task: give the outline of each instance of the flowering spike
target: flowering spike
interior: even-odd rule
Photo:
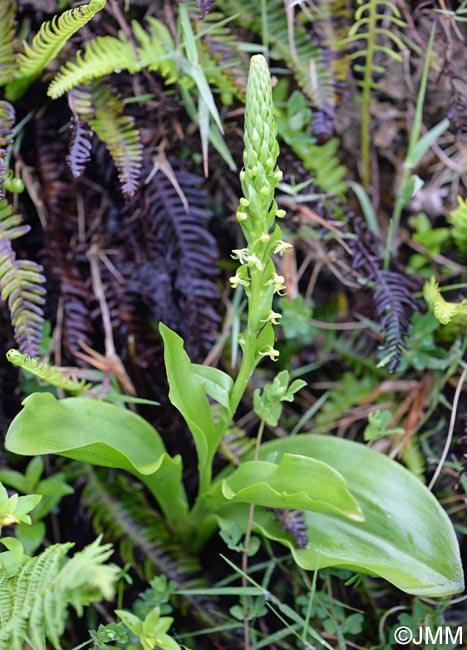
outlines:
[[[267,231],[272,225],[274,218],[269,216],[268,212],[274,197],[274,190],[282,175],[276,166],[279,149],[277,138],[277,129],[273,113],[272,90],[269,70],[265,58],[261,55],[254,55],[251,60],[247,90],[244,139],[245,146],[244,157],[245,174],[241,174],[242,187],[250,212],[258,231]]]

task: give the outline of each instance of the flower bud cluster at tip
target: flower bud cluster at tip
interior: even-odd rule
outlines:
[[[278,211],[274,198],[274,191],[278,183],[282,178],[282,173],[276,165],[279,149],[277,138],[277,129],[273,111],[272,90],[269,70],[265,58],[261,55],[254,55],[251,60],[247,89],[244,137],[245,150],[243,156],[244,168],[240,174],[240,178],[244,195],[237,213],[237,218],[248,232],[258,236],[260,227],[264,233],[272,227]],[[251,223],[247,224],[248,217],[252,218]]]

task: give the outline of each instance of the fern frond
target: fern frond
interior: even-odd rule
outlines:
[[[238,35],[233,32],[230,24],[225,24],[223,15],[219,12],[213,12],[206,17],[202,24],[202,28],[198,34],[201,47],[201,63],[209,82],[221,92],[222,96],[236,96],[245,101],[249,62],[247,53],[239,49]]]
[[[8,151],[11,145],[13,134],[13,128],[15,120],[15,111],[12,105],[4,100],[0,100],[0,200],[4,198],[3,183],[7,174],[7,166],[6,159],[8,155]]]
[[[77,178],[82,175],[86,165],[90,159],[90,154],[92,145],[91,141],[92,133],[86,122],[73,116],[71,126],[71,136],[69,152],[66,158],[67,162],[74,177]]]
[[[84,52],[78,51],[75,62],[69,61],[62,67],[59,73],[50,84],[47,93],[52,99],[56,99],[74,87],[113,73],[122,70],[137,71],[137,61],[135,53],[128,40],[124,37],[117,38],[110,36],[102,36],[87,43]]]
[[[67,607],[71,604],[80,614],[83,606],[112,596],[119,569],[111,565],[102,567],[111,552],[109,545],[100,546],[100,538],[67,561],[66,554],[74,544],[59,544],[51,546],[38,556],[25,559],[17,574],[10,578],[5,571],[0,573],[0,650],[24,650],[26,639],[37,650],[45,650],[45,638],[49,641],[56,650],[61,650],[60,639],[63,633],[67,616]]]
[[[141,169],[143,153],[139,132],[134,125],[134,119],[127,115],[122,115],[123,103],[116,93],[108,87],[95,87],[92,92],[92,99],[94,111],[89,120],[90,127],[106,145],[114,161],[119,173],[119,178],[123,194],[129,196],[133,195],[137,188]]]
[[[219,316],[215,305],[220,296],[212,276],[216,274],[218,255],[215,240],[206,227],[206,220],[212,215],[206,208],[210,201],[202,185],[203,181],[197,176],[178,169],[173,165],[178,189],[166,175],[158,172],[142,190],[142,200],[137,209],[139,213],[142,207],[147,224],[146,246],[150,246],[147,263],[134,269],[132,287],[150,309],[154,323],[166,322],[184,338],[187,350],[193,359],[200,359],[212,346],[219,323]],[[178,188],[187,201],[182,200]]]
[[[75,178],[81,176],[87,163],[90,159],[92,143],[91,144],[92,133],[87,121],[88,117],[92,114],[92,107],[91,96],[89,92],[74,89],[68,93],[68,102],[73,115],[71,125],[71,138],[69,148],[69,152],[66,159],[72,173]]]
[[[458,208],[452,211],[449,215],[447,220],[452,227],[451,233],[460,257],[463,262],[467,262],[467,200],[463,199],[459,195],[457,198],[458,204]]]
[[[80,617],[82,614],[83,607],[102,599],[111,600],[115,592],[115,584],[120,573],[119,566],[105,564],[113,552],[112,544],[101,545],[101,535],[96,540],[83,549],[83,551],[76,553],[72,558],[68,559],[57,577],[56,584],[57,590],[68,591],[69,595],[67,601],[75,609]]]
[[[28,231],[28,226],[21,226],[21,218],[17,215],[12,214],[12,210],[6,201],[2,200],[0,204],[0,286],[2,299],[7,302],[15,332],[15,337],[20,349],[31,356],[37,356],[44,320],[43,308],[45,289],[42,285],[45,281],[41,266],[33,262],[24,260],[18,261],[11,245],[11,240],[23,234]]]
[[[364,52],[360,49],[352,54],[350,58],[358,58],[371,56],[370,67],[375,65],[374,54],[379,51],[386,54],[398,62],[402,62],[402,56],[396,51],[387,47],[376,41],[376,37],[384,36],[395,44],[400,51],[406,49],[400,37],[387,29],[377,25],[390,23],[395,27],[405,27],[406,23],[400,18],[401,14],[395,3],[390,0],[358,0],[359,7],[355,10],[354,21],[346,37],[341,42],[341,46],[345,47],[354,43],[360,44],[361,40],[369,42],[367,48]],[[375,71],[385,71],[379,65]],[[384,8],[389,8],[391,13],[384,12]]]
[[[15,80],[7,88],[7,98],[16,99],[21,96],[27,87],[47,66],[59,53],[73,35],[93,18],[95,14],[102,10],[106,4],[106,0],[91,0],[88,5],[84,5],[71,9],[43,24],[30,45],[25,43],[23,53],[19,55],[16,63]]]
[[[364,76],[360,84],[362,90],[361,101],[362,110],[361,121],[361,146],[363,169],[363,184],[367,187],[370,183],[371,178],[370,161],[370,110],[372,91],[378,88],[378,84],[372,79],[374,74],[381,74],[385,72],[385,66],[378,65],[376,59],[378,53],[389,57],[398,62],[402,62],[402,58],[397,50],[404,50],[405,46],[399,36],[385,26],[389,24],[394,28],[400,28],[407,25],[400,17],[401,13],[394,0],[358,0],[359,6],[356,10],[353,24],[350,29],[346,38],[341,41],[340,46],[345,48],[356,44],[356,50],[350,54],[350,59],[364,60],[364,64],[355,63],[353,68]],[[395,47],[387,47],[380,42],[382,37],[390,40]]]
[[[416,307],[415,303],[411,296],[410,285],[405,277],[398,272],[386,271],[381,270],[376,264],[371,280],[377,287],[373,295],[374,304],[377,318],[381,326],[384,339],[384,358],[379,365],[388,365],[389,372],[393,372],[397,369],[402,353],[406,347],[404,341],[408,333],[412,315]]]
[[[5,85],[13,79],[15,66],[14,45],[15,47],[15,21],[17,4],[15,0],[8,2],[4,2],[0,4],[0,86]]]
[[[9,362],[32,374],[40,379],[53,386],[59,387],[69,392],[78,394],[91,387],[91,385],[83,380],[80,380],[72,376],[69,371],[49,364],[38,359],[27,356],[14,349],[7,350],[6,356]]]
[[[267,34],[263,34],[270,44],[270,56],[275,60],[284,60],[289,68],[293,71],[300,86],[306,94],[318,107],[322,107],[323,103],[334,104],[334,86],[331,74],[324,63],[321,52],[314,44],[302,25],[306,18],[304,13],[297,16],[293,26],[293,44],[289,36],[290,32],[284,7],[283,0],[269,0],[265,4],[267,13],[265,23],[267,27]],[[227,15],[238,14],[237,20],[240,25],[257,33],[262,34],[264,24],[258,8],[258,0],[216,0],[216,4]]]
[[[175,83],[179,76],[177,65],[177,58],[176,47],[170,32],[166,26],[158,20],[150,16],[146,19],[149,30],[146,30],[134,19],[131,24],[133,32],[140,45],[137,49],[139,59],[138,66],[138,70],[145,68],[151,71],[157,72],[163,76],[167,84]]]
[[[49,85],[48,94],[54,100],[76,86],[115,72],[126,70],[133,73],[146,68],[152,71],[156,71],[165,77],[167,83],[171,83],[178,78],[175,45],[168,29],[157,19],[149,17],[147,21],[149,28],[147,32],[137,21],[132,21],[133,31],[141,46],[135,51],[125,35],[120,34],[119,38],[108,36],[99,37],[87,43],[84,52],[79,51],[75,61],[66,63],[62,68],[60,72]]]
[[[364,269],[367,281],[373,290],[373,298],[377,319],[382,329],[384,357],[378,366],[388,365],[389,372],[393,372],[397,369],[402,354],[406,346],[405,342],[413,313],[417,307],[410,293],[414,288],[411,280],[400,272],[382,269],[382,262],[374,251],[376,246],[373,235],[362,218],[354,217],[353,222],[356,238],[349,241],[354,257],[352,266],[354,270]]]
[[[107,474],[106,470],[87,469],[88,478],[83,493],[84,505],[92,519],[93,525],[97,531],[105,531],[105,535],[119,546],[119,550],[123,560],[130,563],[138,572],[143,579],[149,580],[156,574],[161,574],[174,581],[179,589],[186,589],[209,586],[201,576],[201,569],[197,558],[190,555],[188,550],[175,541],[173,535],[157,512],[153,510],[142,490],[136,490],[127,477],[121,474],[114,477],[112,481],[106,480]],[[205,626],[216,625],[221,621],[213,602],[207,603],[206,599],[187,594],[184,598],[189,608]]]

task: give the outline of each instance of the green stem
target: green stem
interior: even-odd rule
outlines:
[[[242,557],[242,586],[247,588],[248,558],[248,554],[253,523],[255,504],[250,504],[243,548]],[[249,644],[249,636],[248,607],[248,597],[244,595],[243,600],[244,622],[244,633],[245,649]],[[262,418],[257,434],[255,447],[254,460],[257,461],[259,457],[259,452],[262,438],[265,426],[265,422]]]
[[[418,162],[415,158],[415,150],[420,134],[422,122],[423,108],[426,91],[435,31],[435,25],[433,25],[427,47],[426,56],[419,89],[413,125],[410,134],[408,149],[403,165],[403,173],[399,191],[396,199],[392,216],[389,225],[385,248],[384,263],[384,271],[389,270],[390,260],[393,245],[398,231],[400,220],[404,206],[410,197],[407,197],[407,188],[410,181],[413,169]]]
[[[244,335],[243,354],[239,371],[233,387],[230,402],[230,411],[228,415],[220,419],[216,429],[216,439],[220,442],[233,418],[250,380],[252,374],[257,364],[256,350],[257,338],[261,325],[257,316],[259,302],[264,285],[263,272],[252,270],[249,298],[248,322]],[[206,460],[205,466],[200,469],[200,480],[198,492],[198,501],[210,490],[212,482],[212,464],[217,447]]]
[[[367,189],[371,181],[370,152],[370,114],[371,92],[373,85],[372,79],[373,61],[375,53],[376,6],[376,3],[370,3],[369,7],[368,26],[368,37],[367,41],[368,45],[366,54],[364,78],[363,82],[361,122],[361,146],[363,173],[362,182],[363,186]]]

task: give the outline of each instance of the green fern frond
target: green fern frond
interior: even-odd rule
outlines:
[[[115,163],[119,173],[119,178],[123,194],[130,196],[137,190],[142,162],[142,146],[138,129],[135,128],[133,116],[122,115],[123,103],[116,93],[108,87],[98,86],[91,91],[94,110],[93,115],[89,119],[89,124],[92,130],[106,145]]]
[[[62,68],[60,72],[49,85],[48,94],[54,100],[76,86],[107,75],[124,70],[134,73],[146,68],[151,71],[157,71],[165,78],[167,83],[173,83],[178,76],[174,43],[169,31],[162,23],[154,18],[150,17],[146,20],[149,28],[147,32],[137,21],[132,21],[132,28],[136,38],[140,44],[135,51],[125,35],[120,33],[119,38],[109,36],[99,37],[87,43],[84,52],[79,51],[75,61],[66,63]]]
[[[75,62],[67,62],[49,86],[47,93],[52,99],[56,99],[74,87],[122,70],[137,71],[137,61],[135,53],[127,39],[123,35],[119,38],[104,36],[95,39],[87,43],[84,52],[78,51]]]
[[[359,5],[355,12],[353,23],[346,38],[341,41],[341,46],[345,47],[354,43],[360,44],[362,40],[367,42],[367,47],[364,51],[360,49],[352,54],[350,58],[358,58],[374,54],[379,51],[384,53],[397,61],[402,62],[402,57],[398,52],[377,42],[377,37],[384,36],[393,42],[399,50],[404,50],[405,46],[399,36],[390,31],[385,27],[380,27],[379,24],[390,23],[396,27],[403,28],[407,24],[400,18],[401,12],[392,0],[357,0]],[[379,72],[384,72],[384,68],[377,66],[375,70]],[[370,65],[375,66],[374,57],[371,57]],[[391,13],[384,12],[384,7],[389,8]]]
[[[115,583],[120,573],[120,569],[115,565],[105,564],[113,553],[112,544],[101,545],[101,535],[95,541],[66,561],[56,580],[56,587],[58,591],[68,591],[69,595],[67,601],[81,617],[84,606],[103,599],[111,601],[115,592]]]
[[[49,364],[38,359],[27,356],[15,349],[11,349],[7,351],[6,356],[9,362],[32,374],[40,379],[53,386],[59,387],[69,392],[76,393],[80,393],[90,388],[91,384],[73,377],[64,369]]]
[[[27,87],[47,66],[59,53],[73,35],[93,18],[95,14],[102,10],[106,4],[106,0],[91,0],[88,5],[84,5],[71,9],[43,24],[30,45],[25,43],[23,53],[17,58],[15,77],[15,81],[7,86],[7,99],[17,99],[22,95]]]
[[[45,301],[44,296],[46,292],[43,286],[45,278],[42,274],[42,267],[34,262],[25,260],[17,260],[15,253],[11,245],[11,240],[20,236],[29,230],[28,226],[21,225],[21,218],[13,213],[6,200],[0,200],[0,282],[1,298],[7,302],[15,332],[15,338],[20,349],[31,356],[37,356],[44,320],[42,305]]]
[[[249,59],[247,53],[240,50],[237,35],[232,32],[229,24],[225,24],[224,16],[219,12],[211,12],[201,23],[203,29],[198,34],[200,44],[201,62],[209,83],[219,90],[226,104],[234,95],[245,101],[248,75]]]
[[[137,49],[139,59],[138,66],[138,70],[145,68],[151,71],[157,72],[163,76],[167,84],[175,83],[179,76],[177,65],[177,56],[175,44],[168,28],[158,20],[152,17],[147,17],[147,23],[150,30],[146,30],[134,19],[131,24],[133,32],[140,45]]]
[[[15,39],[15,21],[17,6],[16,1],[12,0],[9,2],[4,2],[0,4],[0,85],[4,85],[13,80],[15,59],[14,55]]]
[[[279,135],[301,161],[305,169],[315,175],[315,184],[328,193],[338,195],[346,191],[347,186],[344,180],[347,170],[341,163],[337,156],[339,142],[337,138],[332,138],[325,143],[318,145],[310,132],[310,127],[312,118],[308,100],[300,91],[296,90],[289,96],[288,84],[283,80],[277,84],[273,92],[276,106],[276,121]]]
[[[289,68],[293,71],[301,88],[317,107],[322,107],[324,103],[335,105],[333,78],[323,60],[322,52],[313,44],[310,36],[302,25],[307,20],[305,12],[297,13],[293,25],[293,44],[289,37],[290,31],[284,7],[284,0],[268,0],[266,4],[266,16],[264,22],[258,9],[258,0],[216,0],[216,5],[227,15],[238,14],[237,21],[241,26],[262,35],[266,42],[269,42],[271,58],[275,60],[284,60]],[[264,24],[267,24],[267,34],[263,33]]]
[[[350,59],[364,59],[364,65],[355,63],[354,68],[358,73],[363,73],[363,80],[359,83],[362,89],[361,102],[362,109],[361,120],[361,145],[363,174],[362,183],[367,188],[371,181],[370,158],[370,125],[371,119],[370,110],[372,91],[378,88],[378,84],[373,80],[374,73],[381,74],[386,70],[385,66],[377,65],[376,58],[377,54],[383,54],[398,62],[402,62],[402,58],[397,50],[404,50],[405,46],[399,36],[384,25],[390,24],[394,29],[406,27],[406,23],[401,18],[401,13],[394,0],[358,0],[359,5],[355,13],[354,22],[349,31],[347,37],[342,40],[340,44],[341,48],[347,48],[352,45],[357,45],[356,50],[350,54]],[[387,47],[381,41],[382,37],[389,39],[394,47]]]
[[[448,217],[448,221],[452,227],[451,233],[460,257],[463,262],[467,262],[467,200],[463,199],[459,196],[457,198],[458,204],[458,208],[452,211]]]
[[[45,639],[57,650],[61,649],[60,638],[63,634],[67,615],[67,607],[71,604],[80,615],[83,606],[113,596],[115,583],[120,569],[111,565],[103,566],[112,551],[110,545],[100,545],[100,538],[70,559],[65,558],[73,543],[52,545],[37,557],[26,558],[15,576],[7,576],[6,571],[0,572],[0,650],[24,650],[26,639],[35,650],[46,650]]]
[[[402,459],[409,470],[423,482],[425,482],[426,459],[421,448],[419,437],[417,435],[413,435],[408,442],[402,449]]]

